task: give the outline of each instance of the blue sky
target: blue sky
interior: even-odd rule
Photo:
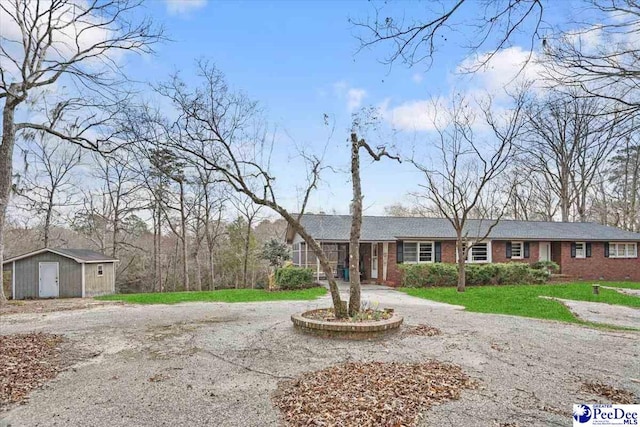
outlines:
[[[261,103],[271,124],[278,129],[273,172],[278,178],[279,194],[289,209],[296,210],[295,186],[304,173],[296,159],[295,145],[301,145],[312,151],[321,152],[327,143],[326,162],[343,172],[325,172],[322,186],[312,199],[309,210],[347,213],[352,192],[347,172],[349,149],[347,141],[352,112],[363,106],[372,105],[384,109],[387,124],[400,130],[391,138],[396,150],[408,155],[415,147],[423,147],[426,154],[433,134],[419,124],[424,103],[436,96],[447,96],[454,90],[499,93],[518,68],[518,61],[526,55],[529,39],[516,34],[513,47],[504,55],[497,57],[491,69],[472,77],[456,75],[456,69],[469,53],[463,48],[468,36],[467,29],[460,27],[460,33],[447,33],[447,41],[442,43],[431,67],[420,65],[410,68],[398,63],[391,67],[380,62],[388,53],[388,46],[380,46],[357,53],[359,43],[355,36],[362,33],[349,20],[363,21],[375,11],[373,3],[360,1],[255,1],[157,0],[147,4],[147,12],[164,25],[172,41],[158,47],[156,56],[129,60],[128,67],[136,78],[147,81],[160,81],[178,69],[189,82],[196,58],[207,58],[225,73],[230,84]],[[384,206],[405,201],[407,193],[418,190],[422,177],[407,163],[400,165],[390,161],[372,164],[363,156],[362,180],[367,214],[382,214]],[[423,17],[434,4],[399,1],[390,5],[377,4],[409,17]],[[547,16],[559,23],[571,9],[571,2],[559,2],[548,5],[552,10]],[[458,16],[458,21],[468,23],[477,17],[478,10],[471,6]],[[323,120],[325,112],[335,121],[335,131],[331,138]],[[370,142],[375,145],[381,142],[376,135],[371,135]]]

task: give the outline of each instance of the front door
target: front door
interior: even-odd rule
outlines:
[[[39,298],[53,298],[59,296],[59,264],[56,262],[41,262],[39,265]]]
[[[539,245],[539,250],[540,252],[539,257],[539,261],[551,261],[551,243],[549,242],[540,242]]]
[[[372,263],[371,270],[371,278],[373,279],[377,279],[378,277],[378,244],[376,243],[372,243],[372,255],[371,259]]]

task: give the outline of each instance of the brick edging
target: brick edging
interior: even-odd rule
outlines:
[[[375,336],[388,331],[394,330],[399,328],[403,322],[403,317],[393,313],[391,318],[379,321],[359,322],[345,322],[325,321],[307,318],[303,315],[314,312],[318,310],[312,310],[306,312],[292,315],[291,319],[295,327],[305,331],[314,332],[322,334],[337,335],[343,334],[347,335],[352,334],[359,334]]]

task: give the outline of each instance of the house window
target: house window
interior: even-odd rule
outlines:
[[[637,258],[637,243],[609,243],[609,257],[614,258]]]
[[[472,263],[480,263],[491,262],[491,258],[490,253],[491,247],[489,242],[481,242],[473,245],[467,254],[467,262]],[[466,249],[466,245],[463,245],[463,249]]]
[[[295,242],[292,246],[292,261],[294,265],[299,266],[300,264],[300,244]]]
[[[511,258],[514,259],[523,259],[524,257],[524,243],[522,242],[511,242]]]
[[[471,250],[469,252],[468,261],[472,263],[476,262],[480,263],[481,262],[489,262],[489,248],[488,243],[478,243],[472,246]]]
[[[433,242],[404,242],[403,249],[403,256],[404,262],[409,263],[420,263],[433,262],[434,246]]]
[[[103,276],[103,264],[98,264],[97,267],[97,276]]]
[[[586,243],[584,242],[576,242],[575,245],[575,257],[578,258],[585,258],[586,256]]]

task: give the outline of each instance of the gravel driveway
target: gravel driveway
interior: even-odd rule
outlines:
[[[42,389],[32,394],[29,402],[0,415],[0,425],[134,426],[262,426],[279,425],[279,415],[271,404],[270,396],[280,380],[345,361],[421,361],[432,358],[457,363],[470,375],[482,383],[482,389],[463,392],[462,399],[433,408],[425,414],[423,425],[490,426],[511,423],[530,426],[569,425],[572,403],[606,401],[579,391],[582,381],[599,381],[640,394],[640,384],[631,380],[640,376],[640,334],[633,332],[612,332],[553,322],[507,316],[470,313],[449,306],[415,298],[385,288],[367,287],[362,298],[383,307],[392,306],[405,316],[405,323],[411,325],[425,323],[441,329],[444,334],[433,337],[422,337],[399,333],[383,341],[353,342],[325,340],[300,334],[293,330],[289,317],[291,313],[328,305],[328,296],[316,301],[233,304],[211,303],[191,303],[168,306],[107,306],[84,310],[37,314],[20,314],[0,317],[0,332],[4,334],[40,331],[65,334],[81,350],[93,352],[95,356],[64,372]]]

